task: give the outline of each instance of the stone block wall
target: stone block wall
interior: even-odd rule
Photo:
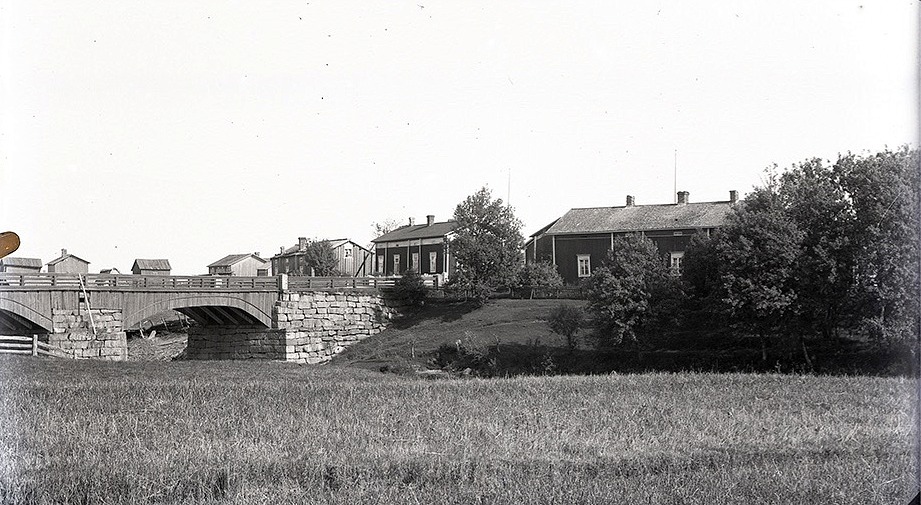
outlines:
[[[384,298],[380,293],[363,291],[347,292],[330,292],[315,291],[304,293],[282,293],[273,312],[273,326],[285,331],[285,360],[294,362],[314,364],[326,362],[352,344],[382,331],[394,316],[399,313],[402,303]]]
[[[59,347],[67,354],[76,358],[86,358],[121,361],[127,359],[127,341],[122,322],[122,311],[118,309],[87,309],[81,303],[81,307],[75,310],[69,309],[53,309],[52,314],[53,332],[47,335],[47,343]]]
[[[271,329],[257,326],[197,326],[189,329],[188,334],[188,342],[185,353],[186,358],[191,359],[211,360],[216,359],[263,359],[286,360],[286,330]]]

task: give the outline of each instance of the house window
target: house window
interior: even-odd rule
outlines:
[[[383,272],[385,264],[384,255],[377,255],[377,271],[379,272]]]
[[[676,274],[681,272],[682,264],[684,253],[683,251],[670,252],[670,265],[672,272],[676,273]]]
[[[263,268],[261,269],[257,269],[257,276],[268,276],[268,269]]]
[[[432,250],[429,254],[429,273],[437,273],[437,252]]]
[[[352,249],[350,248],[344,248],[344,258],[348,259],[352,257]]]
[[[419,265],[419,253],[417,252],[413,252],[411,256],[411,263],[409,267],[410,269],[414,271],[418,271],[420,270]]]
[[[591,274],[590,255],[577,255],[577,263],[578,277],[589,277]]]
[[[393,274],[396,275],[400,273],[400,255],[398,254],[394,254],[393,259]]]

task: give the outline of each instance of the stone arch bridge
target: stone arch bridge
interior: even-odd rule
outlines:
[[[325,362],[351,344],[381,331],[398,311],[401,303],[386,296],[386,288],[392,285],[394,279],[339,277],[268,277],[88,275],[43,273],[39,274],[0,274],[0,335],[38,335],[41,340],[59,347],[74,357],[118,360],[127,358],[126,330],[135,328],[152,315],[168,310],[177,310],[199,323],[190,329],[186,357],[202,359],[238,359],[259,358],[311,363]],[[427,279],[430,285],[437,285],[437,279]]]

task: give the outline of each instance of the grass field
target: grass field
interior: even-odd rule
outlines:
[[[908,503],[917,488],[913,422],[915,381],[902,378],[685,374],[661,374],[426,381],[341,367],[310,367],[268,362],[98,362],[10,358],[0,360],[0,413],[4,419],[0,441],[0,500],[7,503],[689,503],[712,504],[759,503],[821,504]]]

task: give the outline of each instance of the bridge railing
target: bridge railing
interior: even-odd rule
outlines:
[[[67,290],[143,290],[166,291],[278,291],[282,285],[279,276],[238,277],[234,276],[175,276],[96,274],[33,273],[26,274],[9,273],[0,273],[0,290],[46,290],[50,289]],[[325,277],[287,276],[287,290],[294,290],[349,288],[392,288],[399,277]],[[438,276],[422,276],[426,287],[439,288]]]
[[[46,356],[64,358],[70,357],[66,351],[56,346],[38,340],[38,335],[32,335],[31,337],[21,336],[0,336],[0,354],[22,354],[36,356]]]
[[[146,290],[191,291],[225,290],[246,291],[275,291],[279,288],[277,277],[189,276],[114,275],[108,274],[75,274],[41,273],[22,274],[0,273],[0,291],[26,288],[33,289],[91,290]]]
[[[288,276],[287,284],[289,290],[316,289],[351,288],[392,288],[400,277],[320,277],[298,276]],[[439,288],[438,276],[422,276],[426,286],[430,288]]]

